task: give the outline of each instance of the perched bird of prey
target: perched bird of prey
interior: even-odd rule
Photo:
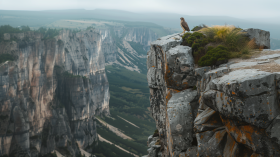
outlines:
[[[190,31],[189,27],[187,23],[184,19],[183,17],[180,18],[181,20],[180,24],[183,30],[183,35],[185,32],[186,31],[190,32],[188,31]]]

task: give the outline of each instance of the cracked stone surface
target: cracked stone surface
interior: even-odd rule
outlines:
[[[263,60],[270,59],[279,58],[280,56],[280,54],[274,54],[270,55],[267,55],[256,58],[254,59],[259,60]]]
[[[228,67],[231,69],[244,67],[253,66],[259,64],[256,62],[242,62],[238,63],[232,64]]]

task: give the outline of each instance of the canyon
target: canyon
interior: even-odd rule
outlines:
[[[56,154],[64,156],[79,156],[85,152],[92,152],[92,145],[97,142],[98,138],[96,116],[110,116],[109,103],[110,96],[109,85],[105,69],[105,65],[118,65],[130,70],[138,72],[145,72],[146,69],[145,64],[146,57],[145,50],[149,49],[149,44],[159,36],[156,33],[147,28],[108,27],[101,29],[89,29],[77,32],[65,29],[60,31],[58,35],[50,39],[44,39],[42,35],[35,31],[31,31],[23,33],[4,33],[4,42],[0,42],[0,55],[7,54],[14,56],[14,61],[7,61],[0,64],[0,104],[1,108],[0,117],[1,138],[0,151],[0,155],[17,156],[27,155],[28,156],[44,156],[50,154]],[[137,45],[141,50],[137,51],[132,48],[131,44]]]
[[[56,149],[64,154],[71,154],[76,157],[80,152],[79,148],[84,149],[97,140],[95,115],[109,115],[109,86],[105,71],[105,60],[102,51],[102,37],[99,33],[92,30],[74,33],[69,30],[63,30],[54,39],[43,40],[40,33],[30,32],[15,34],[4,34],[8,38],[0,44],[0,54],[11,54],[16,58],[15,61],[7,61],[1,64],[0,75],[1,132],[1,155],[18,156],[25,155],[32,156],[45,155],[52,152]],[[17,36],[19,41],[10,41],[8,36]]]

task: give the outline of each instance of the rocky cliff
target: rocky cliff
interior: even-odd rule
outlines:
[[[0,54],[11,54],[17,59],[14,61],[7,61],[0,65],[0,104],[1,108],[0,117],[0,132],[1,136],[0,151],[1,156],[7,155],[12,156],[36,156],[45,155],[52,152],[57,152],[65,156],[77,156],[81,153],[79,149],[85,149],[97,139],[95,115],[104,114],[109,115],[109,87],[105,71],[105,62],[104,55],[102,51],[102,35],[92,30],[73,33],[69,30],[65,30],[53,39],[42,39],[41,34],[33,32],[22,33],[21,35],[15,34],[6,35],[6,41],[0,43]],[[17,41],[10,41],[7,36],[18,36]]]
[[[280,61],[274,59],[280,57],[280,52],[273,51],[270,55],[265,55],[268,51],[261,53],[262,56],[245,60],[239,60],[215,67],[204,67],[198,68],[194,63],[191,47],[181,45],[182,39],[179,34],[174,34],[163,37],[151,43],[151,47],[148,52],[147,63],[148,70],[147,77],[150,89],[150,102],[152,114],[155,120],[158,132],[148,138],[148,157],[157,157],[161,156],[168,157],[172,156],[197,157],[255,157],[280,156],[280,149],[279,145],[280,137],[279,130],[280,123],[279,119],[280,113],[279,101]],[[270,47],[269,42],[269,32],[263,31],[256,29],[249,29],[248,36],[256,38],[257,43],[264,47]]]

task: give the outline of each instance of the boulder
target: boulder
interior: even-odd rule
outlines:
[[[246,32],[246,35],[251,39],[255,39],[255,42],[258,48],[261,47],[265,49],[270,49],[270,33],[269,31],[265,31],[260,29],[248,28],[250,29],[245,29],[240,32]]]
[[[277,100],[277,94],[275,82],[276,74],[260,71],[249,69],[245,70],[240,70],[234,71],[222,77],[213,80],[209,83],[210,88],[211,89],[203,93],[202,97],[203,103],[228,118],[234,118],[234,119],[249,123],[258,127],[267,128],[271,121],[278,116],[280,109]]]

